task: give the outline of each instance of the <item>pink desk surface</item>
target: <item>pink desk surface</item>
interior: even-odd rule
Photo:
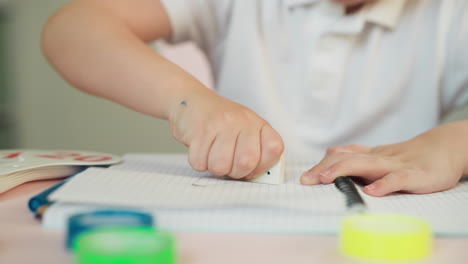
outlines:
[[[340,255],[337,250],[337,238],[333,236],[244,234],[210,233],[176,233],[180,264],[263,263],[273,264],[330,263],[358,263]],[[64,250],[64,232],[46,230],[42,229],[39,222],[33,218],[27,207],[28,198],[58,181],[44,181],[24,184],[10,191],[0,195],[0,264],[55,264],[70,263],[70,255]],[[468,238],[436,238],[434,246],[433,255],[428,259],[417,263],[468,263]]]

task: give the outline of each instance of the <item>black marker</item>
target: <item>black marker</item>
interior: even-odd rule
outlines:
[[[345,195],[346,199],[346,206],[353,212],[363,213],[366,209],[366,206],[355,185],[351,179],[348,177],[342,176],[335,179],[334,183],[337,189],[338,189]]]

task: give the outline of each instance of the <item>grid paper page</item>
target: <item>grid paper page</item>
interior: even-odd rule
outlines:
[[[304,186],[297,183],[290,183],[278,185],[272,185],[230,180],[224,180],[217,177],[206,176],[202,178],[193,176],[166,174],[124,170],[97,168],[90,168],[70,180],[49,198],[54,201],[94,204],[114,205],[138,207],[154,207],[170,209],[190,209],[240,207],[259,207],[291,209],[324,213],[344,211],[344,204],[341,194],[337,192],[333,185],[325,186]]]
[[[416,216],[427,220],[431,225],[433,230],[439,235],[468,236],[468,179],[462,179],[459,185],[453,189],[442,192],[421,195],[413,194],[396,194],[378,198],[366,195],[363,195],[370,211],[387,213],[388,212]]]
[[[171,209],[141,208],[137,209],[145,212],[150,213],[154,216],[156,227],[167,230],[177,232],[238,232],[261,233],[292,234],[336,234],[342,214],[330,213],[318,213],[293,210],[265,208],[253,208],[245,207],[243,208],[191,209]],[[77,213],[90,212],[97,210],[113,209],[115,207],[78,204],[59,202],[53,204],[46,212],[42,220],[42,224],[45,228],[54,229],[66,229],[67,225],[67,219],[72,215]],[[116,207],[119,209],[129,209],[125,207]]]
[[[94,209],[96,204],[108,206],[112,205],[138,207],[143,207],[157,216],[158,226],[176,231],[219,231],[287,233],[312,233],[329,234],[337,232],[339,220],[345,213],[343,196],[332,185],[324,186],[301,186],[298,182],[299,175],[311,166],[309,161],[286,160],[286,184],[277,186],[235,181],[229,181],[203,173],[194,172],[187,164],[186,155],[163,155],[133,154],[124,156],[125,162],[105,170],[101,169],[72,180],[52,196],[60,202],[47,211],[44,220],[45,227],[62,227],[67,214]],[[398,194],[380,198],[370,197],[361,192],[370,212],[380,212],[413,215],[424,219],[431,224],[434,232],[439,235],[468,236],[468,181],[463,181],[456,188],[444,192],[425,195],[414,195]]]

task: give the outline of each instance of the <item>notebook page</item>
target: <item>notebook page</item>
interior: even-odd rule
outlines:
[[[242,204],[240,200],[233,196],[240,186],[229,189],[232,185],[237,183],[230,181],[228,186],[219,184],[225,178],[214,177],[208,173],[199,173],[192,170],[187,163],[186,155],[151,155],[145,154],[139,155],[131,154],[124,157],[125,162],[107,169],[110,170],[129,170],[133,178],[136,172],[152,173],[153,179],[155,173],[161,174],[165,177],[170,174],[168,181],[175,180],[179,183],[194,183],[198,186],[209,186],[208,193],[213,195],[227,196],[230,192],[232,196],[220,201],[224,203],[224,206],[209,207],[210,202],[203,204],[198,204],[196,209],[184,208],[167,208],[167,202],[162,207],[148,206],[143,209],[156,217],[158,227],[173,231],[224,232],[243,232],[292,233],[335,234],[339,225],[339,220],[344,212],[344,202],[341,196],[332,186],[308,187],[298,185],[298,175],[310,166],[310,162],[306,161],[287,164],[286,177],[288,181],[288,187],[275,188],[271,185],[267,185],[255,183],[241,183],[239,185],[256,186],[256,188],[245,188],[253,192],[259,188],[264,191],[256,195],[264,195],[263,199],[268,199],[268,196],[275,195],[288,194],[288,189],[298,199],[302,198],[296,192],[296,187],[302,189],[306,188],[314,196],[302,205],[307,210],[282,208],[278,206],[289,202],[277,202],[270,201],[270,206],[259,206],[258,199],[252,199]],[[88,199],[86,203],[58,202],[52,205],[46,212],[43,218],[43,225],[47,228],[55,228],[64,229],[69,216],[76,213],[108,208],[115,202],[110,202],[105,205],[98,205],[93,199]],[[220,194],[217,190],[212,194],[212,189],[221,189],[227,193]],[[121,209],[125,202],[121,201],[116,203]],[[80,190],[81,194],[88,196],[88,191]],[[330,201],[325,201],[326,196],[331,196]],[[295,199],[290,201],[295,209]],[[237,192],[237,196],[243,197],[244,195]],[[100,189],[98,193],[104,193]],[[130,173],[126,172],[127,178]],[[283,193],[277,190],[282,189]]]
[[[287,183],[282,187],[252,183],[228,181],[218,178],[206,173],[199,173],[190,169],[184,155],[163,155],[133,154],[124,156],[125,162],[112,167],[106,171],[116,170],[111,175],[119,175],[119,179],[106,174],[105,178],[99,179],[96,186],[90,182],[101,177],[93,173],[79,186],[64,186],[71,189],[61,189],[62,194],[56,197],[60,201],[47,212],[44,223],[50,227],[60,227],[65,210],[70,214],[73,202],[89,206],[96,204],[145,207],[157,215],[158,225],[176,231],[226,231],[308,233],[336,233],[340,217],[345,213],[343,196],[332,185],[324,186],[299,186],[298,176],[312,165],[307,160],[302,162],[287,160],[286,169]],[[439,193],[424,195],[405,195],[401,194],[380,198],[370,197],[361,192],[370,212],[380,212],[413,215],[423,218],[431,224],[435,233],[441,235],[468,236],[468,218],[466,201],[468,201],[468,181],[463,181],[454,189]],[[182,196],[161,193],[155,194],[158,184],[154,182],[161,180],[160,184]],[[120,186],[129,186],[118,191],[109,196],[113,189]],[[54,216],[48,218],[47,213]],[[139,191],[128,192],[135,189]]]
[[[187,209],[137,208],[153,215],[157,227],[163,229],[176,232],[238,232],[261,233],[292,234],[323,234],[331,235],[337,233],[342,213],[319,213],[290,210],[266,208],[253,208],[246,207],[242,208],[237,208]],[[112,209],[116,207],[78,204],[59,202],[53,204],[45,213],[42,220],[42,224],[45,228],[54,229],[66,229],[68,218],[74,214],[99,210]],[[124,207],[118,207],[118,209],[129,209]]]
[[[468,178],[463,178],[459,185],[453,189],[442,192],[421,195],[409,194],[396,194],[378,198],[367,195],[360,190],[360,192],[368,207],[369,212],[382,213],[392,213],[415,216],[424,219],[429,222],[437,234],[441,235],[468,236]],[[177,158],[176,156],[139,154],[130,154],[125,156],[127,162],[113,166],[114,168],[147,171],[153,171],[165,167],[155,161],[158,160],[162,163],[167,163],[169,159],[180,167],[187,166],[186,158],[183,154]],[[286,172],[287,182],[298,182],[298,178],[301,173],[309,168],[314,164],[314,160],[301,160],[297,158],[287,160]]]
[[[329,212],[342,212],[344,208],[344,203],[341,195],[333,185],[323,186],[304,186],[294,182],[278,185],[272,185],[222,179],[218,177],[210,176],[195,177],[197,176],[152,173],[126,170],[96,168],[90,168],[77,175],[70,180],[49,198],[53,201],[80,203],[142,207],[154,207],[172,209],[189,209],[212,208],[241,207],[262,207],[292,209],[324,213]]]
[[[458,186],[447,191],[421,195],[415,194],[396,194],[383,197],[374,197],[362,194],[370,212],[385,213],[395,213],[415,216],[424,219],[430,223],[434,231],[439,235],[464,236],[468,236],[468,179],[462,179]]]

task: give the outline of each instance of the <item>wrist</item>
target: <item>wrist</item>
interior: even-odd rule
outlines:
[[[468,175],[468,120],[463,120],[445,124],[441,126],[444,130],[444,134],[443,141],[447,142],[452,157],[459,162],[460,170],[463,175]]]
[[[192,85],[194,84],[189,84],[185,87],[190,87],[192,88],[181,89],[178,93],[174,95],[170,101],[168,108],[167,115],[167,120],[171,123],[173,123],[180,119],[182,114],[193,111],[202,109],[211,100],[215,100],[215,97],[218,95],[206,87],[200,84]],[[185,111],[189,109],[191,111]]]
[[[460,121],[455,123],[457,123],[460,135],[460,139],[461,141],[458,146],[461,148],[462,154],[464,157],[464,166],[463,175],[468,175],[468,120],[464,120]]]

